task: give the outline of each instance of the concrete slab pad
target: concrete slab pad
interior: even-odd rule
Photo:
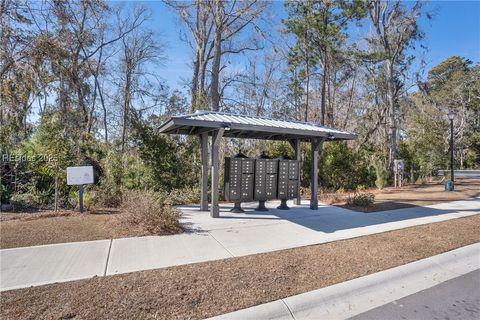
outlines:
[[[267,252],[302,246],[321,241],[321,235],[315,231],[297,224],[289,223],[279,223],[277,224],[258,226],[253,226],[242,228],[221,229],[208,231],[210,234],[222,244],[225,248],[235,256],[241,256],[263,252]]]
[[[131,238],[113,239],[107,271],[107,275],[159,268],[227,258],[233,256],[208,233],[184,233],[182,234],[167,236],[154,236]]]
[[[0,250],[0,291],[40,285],[58,282],[63,282],[82,279],[97,276],[103,276],[105,271],[108,253],[111,240],[100,240],[96,241],[81,242],[30,247],[22,248],[6,249]]]
[[[241,204],[246,213],[233,213],[229,211],[233,206],[232,204],[222,204],[220,207],[220,217],[215,219],[210,218],[209,212],[200,211],[198,206],[177,206],[183,213],[181,220],[182,224],[190,229],[197,230],[206,230],[206,231],[218,229],[234,228],[248,226],[268,225],[298,219],[329,215],[336,215],[340,213],[351,213],[353,211],[338,207],[319,204],[319,210],[311,210],[306,202],[302,205],[295,205],[292,200],[287,202],[291,210],[280,210],[275,208],[280,205],[280,201],[268,201],[265,206],[270,210],[265,212],[259,212],[254,210],[258,203],[249,203]]]

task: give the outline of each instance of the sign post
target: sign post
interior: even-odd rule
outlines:
[[[94,181],[93,166],[79,166],[77,167],[67,167],[67,185],[79,185],[79,200],[80,212],[83,213],[83,184],[92,184]]]
[[[395,159],[394,162],[394,184],[395,188],[404,186],[403,185],[403,177],[404,165],[403,160],[397,159]]]

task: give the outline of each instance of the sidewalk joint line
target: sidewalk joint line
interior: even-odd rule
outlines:
[[[291,316],[293,320],[297,320],[296,319],[293,313],[288,305],[284,299],[280,299],[281,302],[285,305]]]
[[[208,233],[220,246],[226,250],[228,254],[229,254],[233,257],[235,257],[235,255],[234,255],[219,241],[212,235],[214,234],[210,234],[212,233],[208,231]]]
[[[110,242],[108,251],[107,256],[106,265],[105,263],[104,275],[102,276],[106,276],[108,264],[109,262],[109,258],[111,253],[111,249],[113,241],[113,239],[111,239]]]

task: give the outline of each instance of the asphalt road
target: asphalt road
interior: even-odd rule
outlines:
[[[399,319],[418,320],[425,320],[429,319],[436,320],[452,320],[456,319],[467,320],[471,319],[476,320],[480,320],[480,269],[442,283],[438,285],[377,308],[371,310],[351,318],[355,320],[395,320]]]

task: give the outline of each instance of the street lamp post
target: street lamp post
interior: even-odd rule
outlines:
[[[452,189],[453,191],[454,177],[454,154],[453,150],[454,142],[454,131],[453,122],[456,116],[455,112],[451,111],[448,113],[448,117],[450,120],[450,169],[451,173]]]

